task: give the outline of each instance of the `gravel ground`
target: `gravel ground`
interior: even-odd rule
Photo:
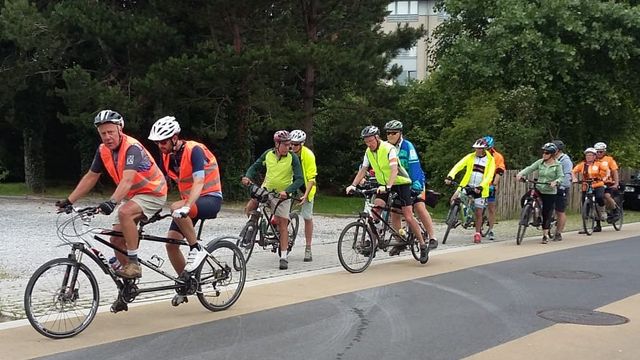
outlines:
[[[6,229],[0,234],[0,285],[3,290],[0,294],[0,322],[3,318],[24,318],[23,299],[25,286],[31,275],[40,265],[53,258],[66,257],[69,249],[56,235],[56,222],[65,218],[69,215],[56,215],[52,200],[9,198],[0,198],[0,228]],[[253,281],[323,269],[340,268],[336,247],[338,238],[345,225],[355,220],[355,217],[338,217],[316,216],[314,224],[313,262],[303,262],[304,250],[304,222],[301,221],[298,239],[289,257],[289,269],[285,271],[278,270],[278,258],[268,250],[256,247],[248,265],[247,281]],[[217,220],[210,220],[205,227],[202,238],[205,242],[222,235],[238,235],[247,220],[238,210],[222,210]],[[116,288],[112,281],[93,265],[94,273],[100,285],[102,305],[110,304],[116,298]],[[436,251],[449,248],[472,245],[473,230],[455,229],[450,235],[446,245],[441,245]],[[144,241],[139,248],[142,257],[149,258],[155,254],[166,260],[163,266],[168,272],[173,273],[162,243]],[[496,241],[513,241],[516,229],[515,221],[503,221],[495,226]],[[169,224],[169,218],[144,228],[147,233],[161,236],[165,234]],[[145,268],[142,283],[157,283],[167,280]],[[110,227],[110,216],[97,216],[91,225],[101,227]],[[139,302],[160,296],[170,298],[172,292],[148,294],[135,300]],[[440,223],[435,225],[437,236],[440,240],[446,228]],[[400,258],[414,261],[409,251],[401,254]],[[383,253],[376,257],[374,261],[380,261],[390,258]],[[534,230],[528,230],[527,236],[537,236],[541,232]],[[569,224],[568,229],[576,229],[578,224]],[[78,206],[89,206],[94,204],[79,202]],[[108,255],[112,253],[109,249],[104,249]],[[106,248],[95,241],[99,248]]]

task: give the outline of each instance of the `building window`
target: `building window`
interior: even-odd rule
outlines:
[[[390,11],[390,15],[418,15],[418,1],[393,1],[388,6],[388,11]]]

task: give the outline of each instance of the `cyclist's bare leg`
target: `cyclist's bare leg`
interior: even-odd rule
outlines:
[[[284,217],[274,216],[277,220],[277,224],[280,237],[280,242],[281,258],[286,258],[286,253],[287,253],[289,237],[288,232],[288,225],[289,219]]]
[[[496,209],[497,205],[495,201],[487,204],[488,215],[489,229],[493,229],[494,223],[495,223]]]
[[[250,199],[247,203],[244,210],[245,211],[245,215],[248,217],[251,212],[252,211],[257,209],[258,205],[258,204],[257,200],[253,199]]]
[[[306,247],[309,248],[311,247],[313,230],[313,219],[306,219],[304,220],[305,226],[305,239]]]
[[[125,241],[123,237],[119,237],[111,236],[109,242],[126,253],[121,253],[117,251],[114,251],[116,257],[122,266],[123,266],[128,262],[128,258],[126,254],[127,247]],[[113,224],[113,231],[121,231],[121,226],[118,224]]]
[[[476,233],[481,233],[482,222],[483,212],[483,208],[477,207],[475,209],[475,227]]]
[[[119,207],[118,214],[121,230],[125,240],[127,251],[137,250],[139,245],[137,224],[138,220],[144,216],[141,207],[133,201],[128,201]]]
[[[392,211],[390,215],[391,215],[391,225],[394,230],[398,231],[401,227],[401,225],[402,215],[394,211]]]
[[[435,232],[433,226],[433,222],[429,212],[428,211],[424,202],[418,202],[413,205],[413,209],[416,214],[425,228],[431,239],[436,239]]]
[[[604,195],[604,199],[606,207],[607,210],[611,210],[615,208],[616,206],[616,205],[615,201],[612,196],[611,193],[605,192]]]
[[[406,222],[413,233],[417,237],[421,247],[426,245],[420,228],[416,220],[413,215],[413,207],[410,205],[406,206],[402,206],[401,210]]]
[[[566,216],[565,212],[560,212],[556,210],[557,228],[557,233],[562,233],[564,229],[566,222],[567,217]]]
[[[173,244],[166,244],[167,254],[172,265],[177,274],[181,274],[183,271],[186,264],[186,261],[182,252],[179,245]],[[168,230],[167,238],[178,240],[182,240],[183,236],[182,234],[174,230]]]

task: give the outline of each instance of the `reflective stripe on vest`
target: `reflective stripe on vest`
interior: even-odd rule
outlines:
[[[146,155],[151,164],[148,170],[141,172],[136,171],[132,185],[127,195],[129,199],[138,194],[146,194],[154,196],[166,196],[167,192],[167,185],[163,175],[157,166],[153,158],[143,146],[135,139],[123,134],[118,155],[117,170],[113,160],[113,152],[102,143],[99,147],[99,152],[105,168],[107,172],[117,185],[120,183],[124,169],[126,153],[131,145],[138,144]]]
[[[387,185],[387,183],[391,173],[391,168],[389,160],[389,153],[394,146],[386,141],[380,141],[378,148],[374,153],[367,146],[366,155],[370,165],[373,167],[377,182],[381,185]],[[397,167],[398,169],[398,173],[394,185],[401,185],[410,184],[411,181],[407,172],[398,161]]]
[[[179,175],[174,172],[169,165],[170,163],[170,154],[163,154],[163,161],[165,169],[170,177],[177,182],[180,195],[182,199],[188,199],[190,191],[194,183],[192,162],[191,159],[193,148],[198,145],[203,151],[207,161],[204,165],[204,184],[201,193],[201,195],[213,192],[222,192],[219,169],[216,158],[208,148],[202,144],[194,141],[185,141],[183,153],[180,162],[180,166]]]

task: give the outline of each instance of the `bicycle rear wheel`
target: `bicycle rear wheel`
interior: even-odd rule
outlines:
[[[49,338],[58,339],[71,337],[80,333],[91,323],[95,316],[99,305],[99,291],[98,284],[92,272],[86,265],[67,258],[57,258],[44,264],[34,272],[26,287],[24,299],[25,312],[30,323],[36,331]]]
[[[525,205],[521,211],[520,219],[517,232],[516,239],[516,244],[521,245],[523,239],[527,228],[530,222],[531,217],[533,209],[531,203]]]
[[[371,234],[364,223],[360,222],[354,222],[347,225],[342,231],[338,241],[338,255],[341,265],[348,271],[352,273],[359,273],[364,271],[371,263],[374,257],[376,244]]]
[[[210,254],[201,265],[195,276],[199,283],[199,288],[197,294],[199,300],[204,307],[211,311],[219,311],[227,309],[235,303],[242,293],[246,278],[246,266],[242,252],[233,242],[225,239],[233,239],[233,237],[223,237],[212,241],[207,244],[206,249]]]
[[[456,203],[450,207],[445,223],[447,224],[447,228],[445,231],[444,238],[443,236],[442,244],[445,244],[447,240],[449,233],[452,228],[455,228],[458,222],[458,218],[460,210],[460,205]]]
[[[586,199],[582,205],[581,214],[583,226],[583,229],[586,235],[592,235],[595,226],[596,216],[595,212],[596,210],[594,204],[590,199]]]
[[[257,226],[257,225],[251,222],[248,222],[241,231],[240,236],[237,240],[236,244],[243,254],[244,260],[247,264],[252,254],[256,239],[256,234],[260,231]]]
[[[622,229],[624,214],[624,212],[621,206],[616,206],[618,218],[614,221],[612,223],[613,226],[616,231],[620,231]]]

